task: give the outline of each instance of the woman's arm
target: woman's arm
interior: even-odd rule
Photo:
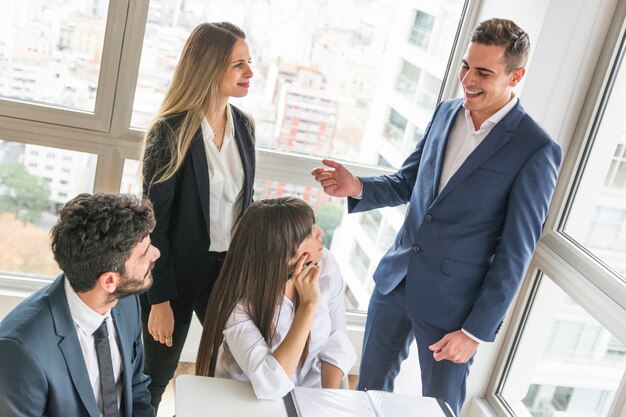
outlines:
[[[321,363],[321,382],[322,388],[341,388],[341,381],[343,380],[344,374],[341,369],[334,365],[324,361],[320,361]]]
[[[297,262],[294,271],[292,280],[300,300],[299,305],[296,311],[294,320],[286,336],[278,347],[273,352],[274,357],[285,371],[285,372],[291,379],[297,370],[302,353],[310,332],[313,320],[320,298],[319,278],[320,268],[314,265],[303,266],[308,254],[303,254]]]
[[[318,281],[319,269],[313,265],[303,268],[304,256],[295,266],[293,283],[300,296],[300,305],[296,311],[294,320],[285,337],[278,347],[272,352],[260,331],[252,321],[242,304],[238,305],[231,315],[223,332],[225,348],[229,351],[236,363],[243,373],[251,382],[256,395],[260,399],[280,399],[293,388],[292,378],[297,369],[300,358],[310,331],[314,315],[319,299],[319,286]],[[227,372],[234,376],[232,363],[224,363]],[[226,362],[228,362],[228,355],[224,355]]]
[[[149,198],[153,204],[156,221],[156,226],[151,234],[152,244],[160,250],[161,256],[156,262],[152,273],[154,281],[152,286],[148,291],[148,297],[151,307],[148,323],[148,331],[162,343],[171,346],[171,340],[164,339],[172,335],[174,326],[174,316],[170,304],[170,300],[176,298],[177,292],[175,280],[174,263],[171,256],[170,239],[170,216],[176,193],[176,175],[161,183],[154,184],[154,179],[157,173],[168,163],[171,156],[168,150],[167,135],[173,134],[172,130],[164,122],[150,137],[150,151],[145,153],[143,164],[143,195]]]

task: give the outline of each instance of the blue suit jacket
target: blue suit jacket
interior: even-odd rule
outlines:
[[[440,194],[438,188],[448,137],[458,112],[463,110],[461,99],[443,102],[438,106],[424,136],[398,172],[392,175],[363,178],[362,200],[349,199],[349,212],[356,212],[382,207],[410,203],[406,219],[392,246],[382,259],[374,275],[377,290],[384,294],[390,292],[406,275],[406,293],[410,300],[411,317],[450,331],[462,328],[484,341],[492,341],[521,282],[540,236],[554,189],[562,155],[560,146],[525,112],[519,102],[492,130],[455,173]]]
[[[99,412],[67,301],[63,284],[64,277],[62,273],[55,281],[26,299],[11,312],[0,324],[0,415],[4,417],[20,416],[76,417],[80,416],[99,417]],[[149,379],[143,372],[143,348],[141,339],[140,310],[137,296],[130,296],[119,300],[111,313],[118,337],[123,366],[123,385],[122,406],[126,417],[154,417],[154,410],[150,404],[150,395],[147,389]]]

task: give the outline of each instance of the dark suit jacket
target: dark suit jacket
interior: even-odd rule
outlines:
[[[463,109],[461,99],[442,102],[436,110],[423,138],[395,175],[363,178],[362,200],[349,199],[349,211],[356,212],[386,206],[411,203],[406,219],[393,245],[381,260],[374,276],[377,290],[384,294],[389,293],[406,275],[406,294],[411,298],[410,311],[412,317],[450,331],[462,328],[484,341],[492,341],[524,275],[540,235],[548,210],[562,156],[560,146],[526,114],[519,102],[492,130],[455,173],[440,194],[438,189],[448,138],[456,116]]]
[[[53,417],[99,417],[99,412],[64,289],[64,277],[63,273],[50,284],[20,303],[0,324],[0,417],[38,417],[42,416]],[[150,395],[147,388],[150,379],[143,372],[143,347],[141,338],[140,309],[137,296],[131,296],[120,299],[111,312],[118,337],[123,366],[123,385],[122,406],[127,417],[154,417],[154,410],[150,404]]]
[[[142,295],[142,305],[146,313],[151,305],[170,300],[176,321],[189,322],[193,305],[193,300],[199,283],[208,279],[209,273],[208,253],[210,245],[210,197],[208,164],[201,129],[199,128],[182,165],[174,176],[166,181],[152,186],[148,183],[156,171],[167,163],[171,157],[167,151],[166,141],[179,122],[179,118],[171,118],[161,132],[150,139],[156,142],[154,149],[159,152],[144,159],[144,178],[143,193],[153,202],[157,224],[151,235],[152,244],[160,250],[161,256],[156,262],[153,272],[154,282],[147,295]],[[253,195],[255,164],[254,131],[251,119],[240,110],[231,105],[236,140],[245,176],[242,212],[251,204]]]

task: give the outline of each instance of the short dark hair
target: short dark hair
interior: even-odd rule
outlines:
[[[471,37],[471,42],[487,45],[505,46],[504,58],[507,74],[516,69],[521,68],[525,66],[529,55],[530,47],[529,35],[512,21],[505,19],[493,18],[482,22],[473,30]]]
[[[99,276],[106,272],[125,273],[124,265],[133,247],[147,236],[153,230],[156,223],[151,202],[146,199],[142,200],[132,195],[104,193],[91,194],[81,194],[68,202],[59,211],[59,219],[51,230],[51,244],[55,260],[76,292],[83,292],[93,289]]]

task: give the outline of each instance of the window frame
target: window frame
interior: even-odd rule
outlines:
[[[57,103],[33,103],[20,99],[0,98],[0,115],[8,117],[25,119],[39,122],[44,125],[49,124],[54,124],[104,132],[109,130],[116,91],[116,86],[120,61],[119,57],[122,50],[129,7],[137,7],[129,0],[110,0],[106,19],[101,62],[98,79],[96,98],[93,111],[61,108]]]
[[[502,394],[504,385],[513,377],[510,373],[513,360],[524,353],[517,351],[521,338],[528,330],[525,326],[541,279],[550,279],[596,320],[615,336],[622,337],[621,342],[626,342],[626,285],[615,273],[591,255],[562,231],[563,225],[576,194],[578,183],[584,171],[586,159],[594,139],[620,63],[622,71],[626,71],[624,59],[626,55],[626,2],[622,1],[617,3],[583,106],[567,150],[544,231],[510,316],[510,324],[505,335],[484,398],[495,415],[501,417],[514,415],[532,417],[521,401],[508,401]],[[626,413],[626,371],[618,386],[608,417],[623,417]],[[540,278],[540,271],[545,275]]]

